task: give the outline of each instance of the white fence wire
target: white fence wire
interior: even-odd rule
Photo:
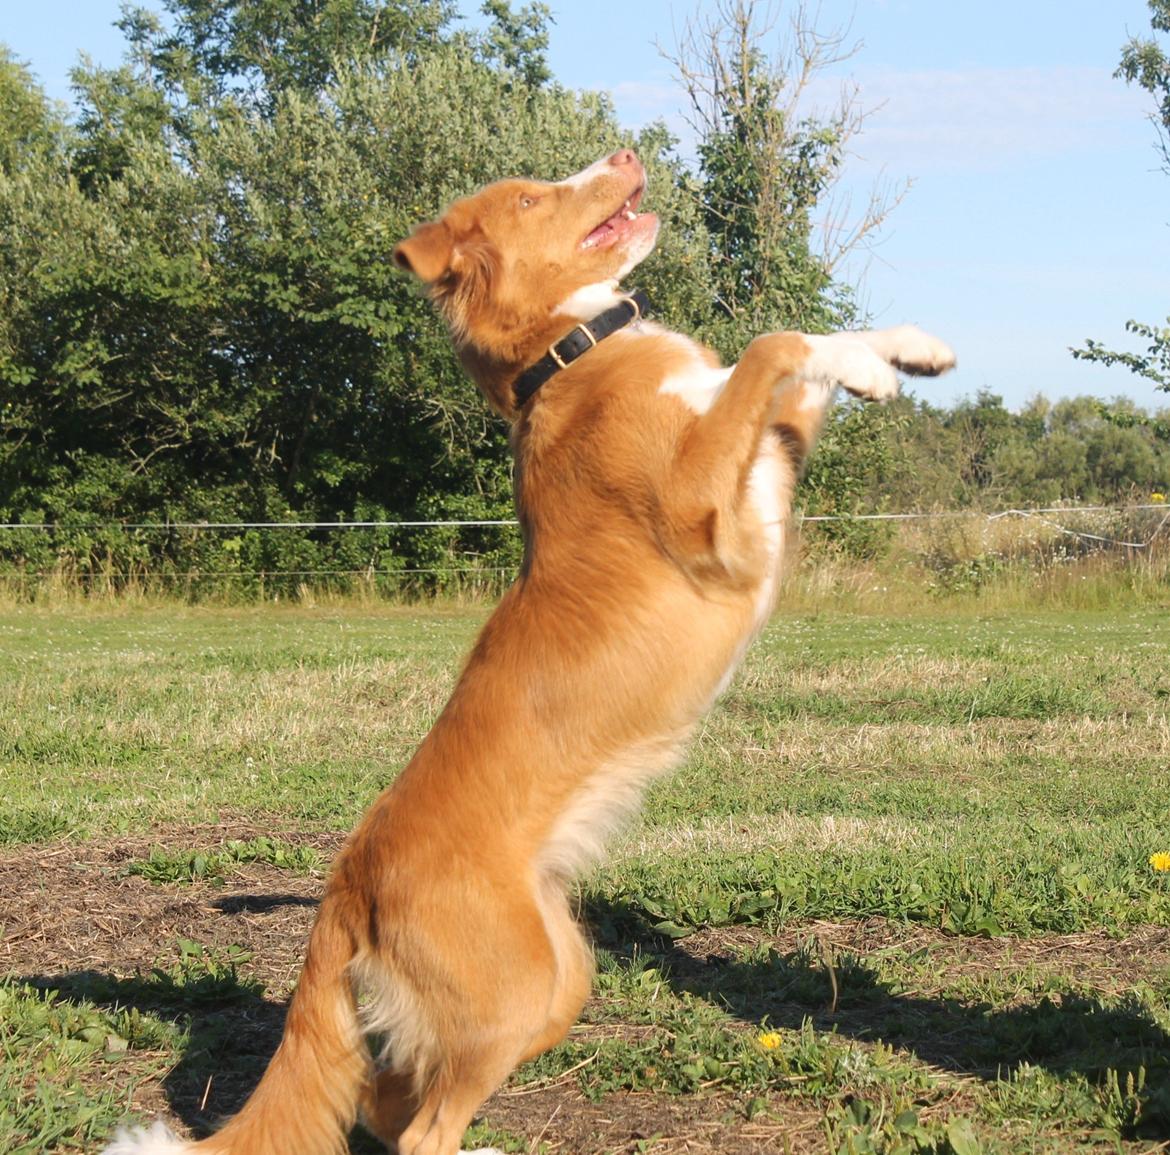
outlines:
[[[520,524],[515,518],[489,520],[241,521],[226,522],[200,521],[132,522],[115,521],[70,523],[56,522],[0,522],[0,530],[90,531],[115,529],[169,531],[184,530],[303,529],[380,529],[515,527]],[[806,515],[798,511],[795,516],[798,523],[880,521],[901,521],[967,518],[994,521],[1008,516],[1031,517],[1060,514],[1123,513],[1154,510],[1165,511],[1170,519],[1170,504],[1156,503],[1117,505],[1054,506],[1030,508],[1011,508],[993,512],[969,510],[831,515]]]
[[[1102,547],[1147,552],[1170,527],[1170,506],[1165,501],[1122,505],[1053,506],[1030,508],[1010,508],[992,512],[963,510],[835,515],[806,515],[799,511],[794,514],[794,524],[889,522],[896,523],[971,520],[991,524],[1009,518],[1034,520],[1054,532]],[[517,519],[454,519],[444,520],[233,521],[91,522],[0,522],[0,532],[30,531],[51,534],[94,533],[113,531],[143,533],[263,531],[301,530],[312,531],[519,528]],[[352,568],[283,569],[194,569],[159,573],[151,576],[173,581],[234,578],[287,579],[375,577],[408,578],[444,575],[473,575],[495,578],[515,572],[513,566],[487,565],[424,567],[378,567],[373,564]],[[1142,540],[1130,540],[1071,526],[1064,522],[1089,515],[1127,515],[1152,512],[1164,514]],[[24,571],[0,575],[0,579],[53,577],[52,571]],[[101,578],[128,579],[145,577],[144,573],[114,572],[102,568]]]

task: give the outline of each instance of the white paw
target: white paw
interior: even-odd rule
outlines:
[[[935,376],[952,369],[956,363],[955,354],[948,345],[913,325],[903,325],[888,329],[843,335],[850,338],[862,340],[882,357],[903,372],[916,375]]]
[[[179,1139],[161,1122],[155,1122],[148,1130],[142,1127],[120,1128],[116,1131],[113,1141],[103,1150],[102,1155],[178,1155],[190,1147],[187,1143]]]
[[[829,337],[804,337],[811,349],[811,355],[800,371],[801,378],[830,385],[840,385],[853,395],[872,401],[886,401],[898,395],[899,385],[897,375],[888,363],[867,342],[852,339],[852,334],[839,334]]]

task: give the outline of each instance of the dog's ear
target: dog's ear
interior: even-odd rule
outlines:
[[[453,236],[444,220],[429,222],[417,226],[411,235],[399,243],[393,250],[393,259],[398,266],[412,273],[425,283],[432,284],[450,269],[453,252]]]

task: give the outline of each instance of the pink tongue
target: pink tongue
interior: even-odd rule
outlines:
[[[590,233],[587,238],[587,243],[595,243],[614,231],[615,227],[611,219],[604,222]]]

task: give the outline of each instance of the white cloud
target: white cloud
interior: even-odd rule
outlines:
[[[875,109],[856,142],[856,151],[873,163],[903,169],[928,165],[953,169],[994,168],[1018,163],[1021,159],[1099,153],[1149,130],[1142,120],[1150,105],[1146,95],[1129,89],[1106,69],[1085,67],[1023,67],[857,73],[862,108]],[[827,106],[841,81],[822,77],[811,96],[813,105]]]
[[[985,169],[1016,164],[1022,159],[1097,153],[1151,134],[1144,117],[1151,110],[1148,95],[1129,88],[1106,69],[1086,67],[991,67],[900,72],[859,70],[848,75],[819,76],[808,93],[807,108],[823,112],[838,103],[842,84],[857,84],[859,107],[872,110],[853,148],[869,164],[897,171],[921,171],[923,167],[955,169]],[[661,117],[683,140],[686,153],[691,134],[685,120],[682,89],[674,83],[656,80],[621,82],[611,90],[622,123],[635,128]]]
[[[659,115],[667,115],[678,110],[682,92],[677,84],[665,81],[623,81],[614,86],[611,91],[623,114],[623,118],[634,124],[640,124]]]

